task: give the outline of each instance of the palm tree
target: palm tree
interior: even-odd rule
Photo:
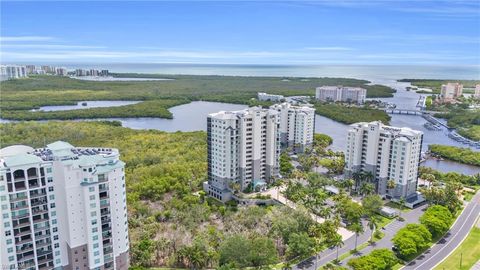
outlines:
[[[355,223],[351,225],[351,229],[355,232],[355,246],[354,250],[357,250],[357,240],[359,233],[363,232],[363,227],[361,223],[360,222],[356,222],[358,223]]]
[[[351,190],[352,188],[355,184],[355,180],[354,180],[350,178],[348,180],[347,178],[344,182],[344,186],[348,189],[349,194],[351,194]]]
[[[373,173],[370,171],[368,171],[364,173],[364,180],[369,181],[367,182],[372,182],[374,178],[374,177]]]
[[[370,242],[373,243],[373,234],[376,230],[377,225],[378,223],[377,218],[373,215],[368,217],[368,225],[371,231],[371,233]]]
[[[319,213],[322,218],[326,219],[330,218],[330,217],[332,213],[332,211],[330,207],[326,206],[327,207],[323,207],[320,209],[320,213]]]
[[[339,247],[343,246],[344,244],[344,243],[340,234],[337,233],[332,240],[332,246],[335,247],[336,247],[336,260],[338,263],[338,257]]]
[[[362,178],[363,178],[363,173],[361,172],[354,172],[352,175],[353,180],[354,178],[355,184],[355,189],[356,193],[358,191],[359,183],[360,183]]]
[[[368,195],[373,194],[373,193],[375,189],[374,185],[370,183],[365,182],[361,185],[360,189],[360,193],[365,196]]]
[[[389,193],[393,193],[391,192],[396,186],[396,184],[394,180],[392,179],[391,179],[387,181],[387,188],[389,191]],[[390,194],[391,197],[393,197],[393,194]]]
[[[400,211],[399,216],[400,220],[402,218],[401,215],[406,201],[404,197],[401,197],[399,201],[400,207]]]

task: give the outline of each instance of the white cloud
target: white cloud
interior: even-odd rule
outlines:
[[[54,50],[63,49],[103,49],[107,47],[103,46],[96,46],[76,45],[71,45],[51,44],[21,44],[16,43],[12,44],[2,44],[1,47],[3,48],[24,49],[56,49]]]
[[[350,51],[355,49],[348,47],[337,47],[333,46],[335,47],[309,47],[305,48],[306,50],[323,51]]]
[[[56,38],[45,36],[3,36],[1,37],[0,38],[0,42],[22,42],[41,41],[50,41],[55,39]]]

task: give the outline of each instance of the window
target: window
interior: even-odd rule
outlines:
[[[4,191],[5,190],[5,186],[0,186],[0,191]]]
[[[47,177],[47,182],[49,183],[53,182],[53,178],[51,177]]]
[[[12,253],[13,252],[13,248],[11,247],[7,249],[7,251],[8,253]]]
[[[89,198],[91,200],[95,200],[95,195],[90,195]]]
[[[95,191],[95,187],[89,187],[89,191],[92,192],[94,192]]]
[[[47,167],[46,170],[47,173],[51,173],[52,172],[52,168],[51,167]]]
[[[54,190],[54,187],[50,187],[47,189],[51,192],[55,191]]]
[[[59,243],[55,243],[54,246],[54,248],[59,248]]]

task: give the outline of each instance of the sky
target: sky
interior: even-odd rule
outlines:
[[[189,63],[286,65],[347,64],[370,65],[429,65],[480,66],[480,1],[454,0],[443,1],[403,0],[376,0],[268,1],[84,1],[15,1],[1,0],[0,62],[5,63],[170,63]]]

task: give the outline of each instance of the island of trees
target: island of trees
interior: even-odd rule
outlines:
[[[45,76],[34,76],[24,79],[1,82],[2,96],[0,102],[1,118],[15,120],[34,120],[57,119],[61,120],[99,118],[130,117],[149,117],[172,118],[168,108],[178,105],[200,100],[255,105],[269,105],[269,103],[261,103],[256,100],[257,92],[261,91],[288,96],[297,95],[314,96],[315,87],[323,85],[334,85],[357,86],[367,88],[367,97],[391,97],[396,90],[382,85],[368,85],[369,81],[343,78],[301,78],[218,76],[169,75],[135,74],[114,74],[119,77],[165,78],[170,80],[152,81],[91,81],[71,79],[67,77]],[[319,113],[338,121],[346,123],[362,121],[380,120],[384,121],[388,120],[388,115],[379,110],[358,108],[344,108],[339,105],[332,104],[325,107],[318,104],[317,109]],[[49,112],[34,110],[46,105],[73,105],[80,101],[90,100],[129,100],[142,101],[136,104],[117,107],[97,108]],[[333,108],[338,113],[332,113],[327,112]]]

